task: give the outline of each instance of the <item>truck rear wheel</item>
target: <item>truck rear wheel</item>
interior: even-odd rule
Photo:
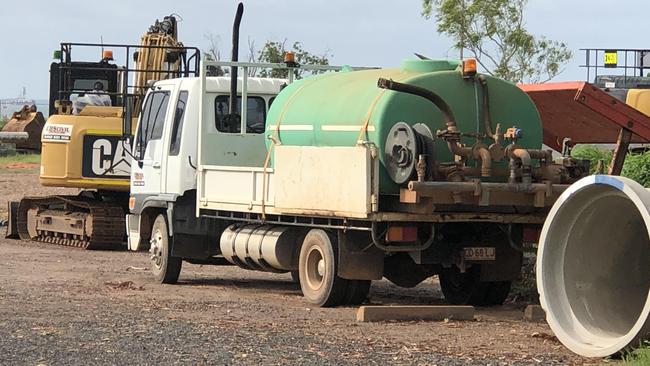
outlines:
[[[346,295],[349,281],[339,277],[337,274],[338,270],[338,258],[336,238],[321,229],[312,229],[306,236],[303,242],[300,253],[299,262],[299,271],[300,283],[303,295],[309,302],[315,305],[323,307],[330,307],[344,304],[346,300]]]
[[[348,305],[360,305],[367,299],[371,285],[371,280],[348,280],[348,285],[345,296],[344,303]]]
[[[463,274],[456,266],[449,268],[445,268],[439,273],[439,277],[441,288],[447,302],[454,305],[466,305],[485,306],[502,305],[510,292],[511,281],[485,282],[480,282],[480,266],[476,265],[468,268]]]
[[[182,265],[182,258],[171,256],[171,251],[170,238],[168,234],[167,221],[164,215],[159,214],[156,218],[153,224],[151,234],[150,257],[152,265],[152,271],[157,281],[160,283],[172,284],[177,282],[179,277]]]

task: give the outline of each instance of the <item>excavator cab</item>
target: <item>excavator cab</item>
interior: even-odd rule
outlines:
[[[119,90],[118,74],[123,70],[114,64],[112,51],[103,51],[101,60],[95,62],[71,60],[71,44],[62,44],[60,50],[56,51],[54,55],[58,60],[50,64],[49,114],[70,114],[73,101],[80,96],[93,91],[95,84],[100,83],[105,93],[110,97],[112,106],[121,106],[122,100],[118,98]]]

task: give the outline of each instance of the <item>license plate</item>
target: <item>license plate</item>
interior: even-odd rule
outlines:
[[[464,250],[464,259],[470,261],[492,261],[496,260],[496,251],[494,247],[465,247]]]

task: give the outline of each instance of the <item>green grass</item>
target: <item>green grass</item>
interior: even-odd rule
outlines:
[[[5,156],[0,156],[0,172],[5,173],[28,173],[37,172],[39,168],[41,155],[39,154],[17,154],[13,155]],[[18,166],[12,166],[12,164],[17,164]],[[27,166],[20,166],[21,164],[25,164]]]
[[[623,355],[622,360],[622,365],[639,366],[643,366],[650,365],[650,341],[645,341],[641,347]]]
[[[0,156],[0,165],[5,165],[15,163],[36,164],[40,164],[41,156],[40,154],[35,154],[28,153],[24,154],[18,154],[6,156]]]

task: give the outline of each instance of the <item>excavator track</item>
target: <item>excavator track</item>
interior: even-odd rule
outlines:
[[[31,240],[92,250],[118,249],[123,245],[125,234],[125,214],[122,207],[114,203],[101,201],[93,197],[79,196],[62,196],[26,197],[21,200],[18,207],[16,221],[18,234],[22,240]]]

